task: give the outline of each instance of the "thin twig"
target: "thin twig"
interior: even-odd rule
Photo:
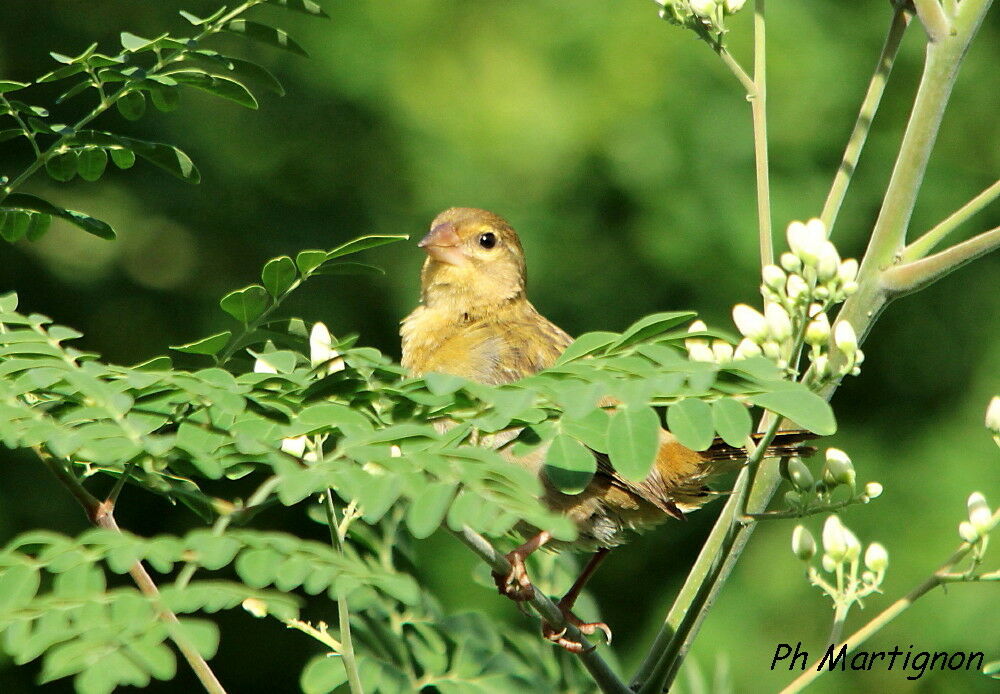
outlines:
[[[828,230],[832,230],[860,158],[861,153],[871,128],[903,37],[912,15],[905,2],[900,2],[895,9],[884,44],[841,161],[824,205],[821,218]]]
[[[968,263],[1000,247],[1000,226],[966,240],[934,255],[908,263],[893,266],[881,273],[881,284],[890,298],[896,298],[916,291],[940,279]]]
[[[901,254],[902,262],[908,262],[925,257],[935,246],[955,229],[1000,197],[1000,180],[998,180],[934,227],[907,246]]]
[[[618,677],[600,656],[594,647],[579,654],[580,659],[604,694],[634,694]],[[487,539],[466,526],[461,532],[452,531],[456,538],[471,549],[497,573],[508,574],[512,568],[504,555],[497,551]],[[567,623],[564,616],[557,606],[535,587],[533,595],[528,602],[546,622],[559,629],[566,628],[566,635],[569,639],[585,644],[584,636],[575,626]]]
[[[898,600],[860,629],[855,632],[844,641],[839,643],[834,650],[838,653],[845,645],[848,653],[852,652],[859,646],[911,606],[916,600],[943,583],[956,581],[952,577],[951,569],[971,552],[976,545],[963,543],[941,567],[902,598]],[[780,694],[797,694],[822,674],[823,670],[815,665],[808,668],[796,679],[783,690]],[[995,527],[1000,521],[1000,508],[992,516],[989,527]]]
[[[340,653],[347,676],[351,694],[364,694],[353,646],[350,622],[350,614],[346,591],[342,586],[343,582],[337,581],[335,591],[335,598],[337,603],[340,637],[342,646]],[[328,487],[325,493],[325,507],[332,544],[337,551],[342,554],[344,536],[340,534],[337,523],[332,492]]]
[[[766,78],[765,0],[755,0],[754,19],[754,94],[751,100],[755,157],[756,181],[758,208],[758,225],[761,267],[771,264],[774,258],[771,217],[766,106],[767,95]]]

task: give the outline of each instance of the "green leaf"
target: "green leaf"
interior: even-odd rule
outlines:
[[[120,114],[128,120],[133,121],[141,119],[145,112],[146,104],[145,95],[140,91],[132,91],[126,93],[117,100],[116,107]]]
[[[467,382],[466,379],[449,374],[437,373],[428,373],[424,377],[428,390],[435,395],[447,395],[455,392],[462,388]]]
[[[36,81],[38,83],[45,83],[57,81],[61,79],[75,75],[85,70],[85,65],[81,64],[70,64],[56,69],[39,77]]]
[[[28,86],[30,84],[12,80],[0,80],[0,94],[2,94],[22,89]]]
[[[264,0],[269,4],[277,5],[291,10],[325,18],[330,18],[318,3],[311,0]]]
[[[794,386],[750,397],[752,403],[789,419],[799,426],[822,436],[832,435],[838,429],[833,411],[826,400],[796,383]]]
[[[120,169],[128,169],[132,167],[136,160],[136,154],[129,149],[118,147],[108,148],[112,162]]]
[[[295,261],[300,272],[304,275],[310,274],[313,270],[324,262],[327,258],[328,252],[319,250],[305,250],[298,253]]]
[[[232,79],[210,75],[204,71],[192,69],[173,72],[169,75],[180,83],[188,85],[236,103],[243,106],[254,110],[258,108],[257,98],[242,84]]]
[[[107,223],[79,212],[60,208],[36,196],[23,193],[12,193],[3,200],[3,206],[13,208],[35,211],[64,219],[87,232],[104,239],[113,240],[116,236],[114,231]]]
[[[170,346],[170,349],[184,353],[210,355],[215,355],[224,349],[232,335],[231,331],[225,331],[201,339],[196,341],[176,346]]]
[[[36,241],[43,236],[50,226],[52,218],[51,215],[44,213],[36,213],[31,216],[31,220],[25,237],[30,241]]]
[[[228,64],[228,71],[237,76],[281,96],[285,96],[285,89],[273,74],[265,68],[253,62],[233,57],[225,57],[224,59]]]
[[[226,312],[241,322],[247,324],[260,316],[267,307],[269,303],[267,292],[264,288],[258,285],[251,285],[242,289],[231,292],[222,298],[219,303],[220,307]]]
[[[608,348],[608,352],[650,339],[694,318],[698,314],[688,311],[682,312],[665,312],[653,314],[645,317],[636,322],[625,331],[620,338]]]
[[[364,250],[408,239],[409,235],[370,235],[354,239],[333,249],[326,254],[326,261],[347,255],[353,254]]]
[[[326,656],[318,656],[311,659],[302,672],[300,679],[300,686],[304,694],[327,694],[346,682],[347,676],[342,658]]]
[[[986,664],[982,669],[982,673],[987,676],[996,679],[1000,679],[1000,659]]]
[[[92,83],[88,80],[84,80],[69,88],[55,99],[55,104],[61,104],[86,90],[87,88],[92,86]]]
[[[608,431],[608,454],[615,469],[627,479],[637,482],[642,481],[648,475],[659,448],[660,425],[659,418],[651,407],[625,408],[612,416]]]
[[[577,439],[592,449],[601,452],[607,452],[608,438],[608,430],[610,419],[607,412],[601,409],[593,409],[581,417],[574,417],[564,416],[560,423],[563,431]]]
[[[566,494],[578,494],[588,486],[596,470],[596,459],[594,454],[572,436],[561,432],[553,439],[548,451],[545,464],[545,474],[557,489]]]
[[[324,263],[314,270],[312,274],[329,276],[333,275],[372,276],[384,275],[385,271],[379,267],[361,263],[351,262],[342,262],[340,263]]]
[[[188,183],[198,183],[201,176],[190,158],[180,149],[168,144],[142,140],[113,134],[101,131],[85,130],[74,135],[74,143],[81,145],[93,145],[105,147],[123,147]]]
[[[120,32],[120,41],[122,46],[126,51],[133,52],[142,51],[150,47],[155,41],[143,38],[128,32]]]
[[[77,167],[80,177],[87,181],[93,182],[99,180],[105,171],[108,159],[107,153],[102,148],[86,148],[79,152],[78,157]]]
[[[179,624],[184,638],[206,659],[211,659],[217,651],[219,643],[219,627],[214,623],[207,620],[187,618],[179,618]]]
[[[571,343],[557,360],[556,365],[564,364],[572,360],[591,354],[604,347],[614,342],[619,336],[612,332],[598,331],[583,334]]]
[[[18,241],[26,235],[31,224],[32,213],[10,210],[8,211],[0,212],[0,237],[7,241],[12,243]]]
[[[20,128],[9,128],[7,129],[0,130],[0,142],[2,142],[26,135],[25,131]]]
[[[66,182],[71,180],[77,173],[77,154],[74,150],[48,158],[45,164],[46,170],[50,177],[61,182]]]
[[[421,494],[412,501],[406,513],[406,523],[414,537],[421,539],[428,537],[438,528],[444,519],[450,504],[455,494],[455,485],[443,482],[434,482],[427,485]]]
[[[285,293],[291,287],[298,275],[295,264],[289,256],[282,256],[270,260],[265,265],[261,272],[262,283],[272,297],[277,298]]]
[[[161,112],[169,112],[175,110],[179,104],[179,94],[177,88],[172,87],[154,86],[149,87],[149,96],[154,106]]]
[[[13,611],[30,603],[40,586],[40,575],[37,569],[24,565],[15,565],[6,568],[0,575],[0,614]]]
[[[704,450],[711,446],[714,439],[715,432],[712,409],[708,403],[702,400],[694,398],[685,398],[671,405],[667,411],[667,427],[682,445],[696,451]]]
[[[242,19],[236,19],[227,23],[224,28],[227,31],[245,36],[249,39],[279,48],[284,49],[301,56],[308,57],[307,52],[283,30],[271,27],[260,23]]]
[[[746,437],[751,433],[752,421],[748,408],[733,398],[723,398],[712,402],[712,417],[715,430],[726,443],[735,447],[741,447],[745,445]]]

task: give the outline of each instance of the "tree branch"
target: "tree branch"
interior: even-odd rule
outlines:
[[[1000,226],[928,257],[908,263],[892,266],[881,273],[881,283],[889,299],[897,298],[916,291],[946,276],[960,267],[1000,247]]]
[[[828,230],[832,230],[842,205],[881,100],[905,31],[912,17],[912,13],[905,2],[900,2],[895,9],[884,44],[841,161],[824,205],[821,218]]]
[[[634,694],[618,677],[600,656],[595,647],[580,653],[579,657],[604,694]],[[468,527],[464,527],[461,532],[452,531],[453,535],[460,541],[467,546],[493,569],[496,573],[506,574],[510,572],[511,566],[505,557],[494,548],[488,540]],[[566,637],[585,644],[584,636],[574,625],[568,624],[559,608],[535,587],[533,596],[528,602],[548,623],[560,629],[566,627]]]
[[[916,11],[924,27],[930,41],[937,42],[954,32],[951,24],[938,0],[913,0]]]
[[[901,261],[908,262],[923,258],[942,240],[956,228],[1000,197],[1000,180],[998,180],[919,238],[908,245],[901,254]]]

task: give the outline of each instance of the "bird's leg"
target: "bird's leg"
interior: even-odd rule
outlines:
[[[517,602],[523,602],[529,600],[533,595],[534,588],[527,574],[524,559],[551,539],[551,535],[546,531],[542,531],[511,552],[507,554],[506,558],[511,566],[510,572],[505,575],[493,571],[492,575],[497,586],[499,593]]]
[[[593,634],[598,630],[602,631],[606,638],[606,642],[610,645],[612,638],[612,633],[608,625],[602,622],[587,623],[579,619],[572,611],[574,604],[588,581],[610,550],[606,548],[600,548],[591,558],[571,588],[557,604],[566,622],[575,626],[583,633],[588,635]],[[580,653],[587,647],[582,643],[565,638],[566,628],[559,630],[554,629],[548,622],[542,621],[542,632],[544,637],[563,648],[571,652]]]

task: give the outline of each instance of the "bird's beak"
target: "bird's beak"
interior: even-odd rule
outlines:
[[[432,259],[455,266],[465,265],[469,259],[461,249],[461,241],[452,224],[444,223],[433,227],[427,235],[418,243],[418,247],[423,248]]]

